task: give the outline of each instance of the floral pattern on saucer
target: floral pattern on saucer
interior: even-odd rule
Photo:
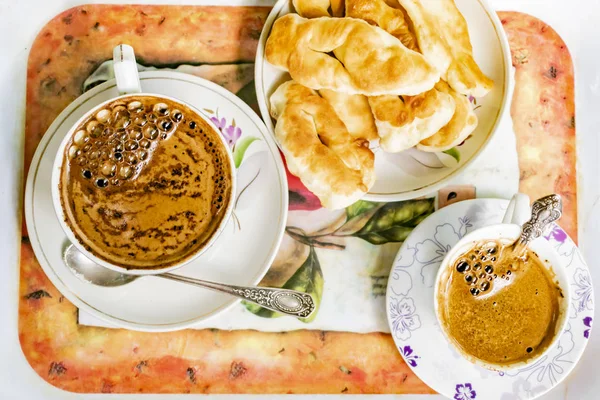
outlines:
[[[402,246],[392,267],[388,284],[386,308],[391,333],[399,351],[405,361],[424,382],[438,392],[449,398],[457,400],[488,399],[494,400],[533,399],[547,392],[562,381],[571,371],[583,353],[592,329],[594,307],[593,300],[593,288],[589,270],[576,246],[568,236],[558,225],[554,225],[544,237],[562,259],[568,272],[572,295],[568,324],[555,346],[542,358],[533,364],[503,373],[495,372],[476,366],[458,355],[444,338],[435,315],[433,301],[433,285],[437,271],[449,249],[466,234],[481,227],[501,222],[508,201],[479,199],[457,203],[440,210],[418,225]],[[413,349],[419,349],[417,359]]]

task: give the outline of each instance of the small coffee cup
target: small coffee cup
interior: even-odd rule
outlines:
[[[232,213],[234,205],[234,196],[236,192],[236,177],[234,160],[230,148],[216,126],[203,113],[193,106],[183,101],[160,94],[143,92],[139,77],[133,48],[128,45],[117,45],[113,52],[114,70],[116,84],[119,95],[104,102],[94,107],[79,119],[66,134],[58,149],[53,166],[51,187],[54,208],[60,224],[68,239],[82,253],[87,257],[102,266],[122,273],[136,275],[148,275],[164,273],[174,270],[196,259],[212,246],[225,227]],[[77,238],[76,234],[67,222],[66,214],[61,201],[60,184],[65,154],[65,150],[76,130],[82,123],[109,104],[118,100],[126,100],[131,97],[144,97],[146,96],[161,99],[165,99],[175,104],[182,105],[193,111],[195,117],[200,118],[216,133],[227,156],[225,162],[229,167],[231,183],[229,189],[229,200],[225,209],[220,211],[223,216],[212,234],[204,243],[202,247],[192,252],[181,261],[164,267],[152,268],[127,268],[114,264],[99,257],[85,247]]]
[[[529,219],[531,213],[529,196],[519,193],[514,196],[509,204],[502,223],[488,226],[478,229],[466,235],[455,245],[449,251],[442,262],[437,274],[434,286],[434,304],[437,321],[444,336],[450,345],[463,357],[473,363],[484,368],[497,371],[507,371],[520,368],[534,363],[542,357],[555,346],[565,328],[567,321],[568,308],[571,296],[565,264],[548,241],[542,238],[536,239],[528,244],[528,248],[537,254],[539,259],[549,271],[560,288],[563,296],[558,298],[559,313],[554,334],[550,343],[543,352],[524,361],[519,361],[509,364],[495,364],[484,361],[465,353],[446,330],[441,311],[439,295],[444,284],[450,276],[453,267],[458,258],[479,243],[486,241],[498,241],[505,244],[512,244],[519,238],[521,231],[521,225]]]

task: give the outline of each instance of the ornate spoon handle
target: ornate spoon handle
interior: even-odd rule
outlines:
[[[561,217],[562,213],[562,200],[560,196],[556,194],[552,194],[535,201],[532,206],[531,219],[522,226],[522,231],[516,245],[519,249],[523,248],[530,242],[541,236],[547,226]]]
[[[222,284],[182,276],[169,273],[154,276],[199,286],[232,295],[245,300],[259,305],[270,310],[294,317],[305,318],[309,316],[315,310],[315,304],[312,296],[306,293],[285,289],[261,287],[246,287]]]

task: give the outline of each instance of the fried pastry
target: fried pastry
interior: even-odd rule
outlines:
[[[493,88],[493,81],[483,74],[473,57],[473,51],[466,21],[453,0],[398,0],[400,5],[405,9],[412,22],[419,47],[422,53],[429,62],[436,66],[443,80],[447,81],[452,88],[462,94],[483,97]]]
[[[289,72],[292,78],[299,83],[315,90],[327,89],[350,94],[361,94],[373,96],[388,94],[403,95],[417,95],[432,89],[441,76],[434,67],[420,54],[407,48],[393,36],[381,29],[370,25],[364,21],[351,18],[319,18],[307,20],[295,14],[287,14],[275,22],[266,44],[265,54],[268,61],[275,66]]]
[[[433,89],[423,94],[414,97],[406,96],[402,98],[397,96],[379,96],[369,97],[369,102],[373,113],[380,138],[380,147],[387,152],[399,152],[413,147],[423,140],[435,134],[450,121],[455,111],[455,102],[451,95]]]
[[[346,0],[346,16],[364,20],[373,25],[380,27],[398,39],[408,48],[415,51],[419,51],[416,38],[410,29],[408,19],[403,10],[391,6],[384,0]]]
[[[352,204],[366,194],[374,183],[374,155],[367,140],[353,138],[342,121],[336,114],[332,106],[315,91],[292,80],[282,84],[273,94],[270,99],[272,116],[276,119],[275,134],[285,156],[289,171],[300,178],[304,185],[319,198],[323,206],[332,209],[342,209]]]
[[[344,17],[344,0],[293,0],[293,4],[296,11],[299,15],[306,18],[329,17],[331,16],[336,17]]]
[[[478,120],[471,103],[467,97],[460,94],[453,90],[446,82],[440,81],[436,86],[437,90],[451,95],[454,99],[456,105],[456,109],[454,115],[448,124],[435,134],[421,141],[417,146],[419,150],[431,152],[439,152],[448,150],[461,143],[474,131],[478,124]]]
[[[345,124],[350,134],[355,138],[362,138],[371,141],[379,138],[370,105],[366,96],[362,95],[350,95],[326,89],[319,90],[319,93],[333,108],[338,116]]]

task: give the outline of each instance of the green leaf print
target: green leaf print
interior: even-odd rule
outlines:
[[[360,238],[372,244],[379,245],[391,242],[403,242],[410,233],[420,222],[434,211],[434,199],[415,200],[400,202],[387,203],[377,211],[361,229],[351,236]]]
[[[355,217],[369,211],[378,206],[378,203],[363,200],[359,200],[350,206],[346,208],[347,219],[350,220]]]
[[[446,154],[447,154],[454,158],[457,162],[460,162],[460,158],[461,158],[459,150],[455,147],[453,147],[453,148],[442,152]]]
[[[300,321],[308,323],[312,321],[317,315],[320,305],[323,291],[324,281],[320,264],[314,247],[310,247],[310,251],[308,257],[304,262],[282,287],[283,288],[311,294],[315,302],[315,310],[309,318],[301,318]],[[249,311],[261,317],[270,318],[280,317],[282,314],[263,308],[255,304],[243,301],[243,304]]]
[[[233,153],[234,162],[236,168],[239,168],[243,159],[245,153],[250,145],[255,141],[260,140],[259,138],[255,137],[245,137],[237,142],[235,146]]]

